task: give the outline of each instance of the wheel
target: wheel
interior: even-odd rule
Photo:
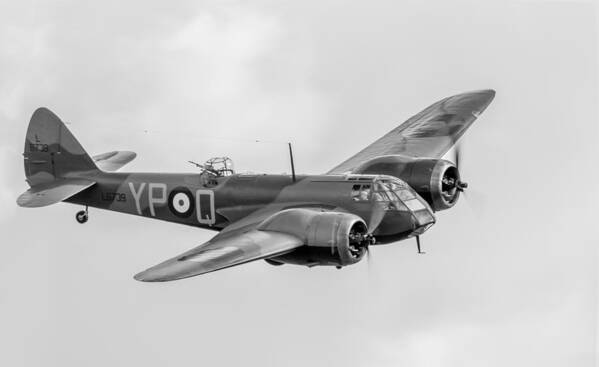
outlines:
[[[76,215],[76,219],[78,223],[83,224],[87,222],[88,220],[88,216],[87,212],[82,210],[83,211],[79,211]]]

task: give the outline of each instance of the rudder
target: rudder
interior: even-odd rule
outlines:
[[[50,110],[42,107],[37,109],[32,115],[27,132],[24,151],[24,165],[26,178],[30,186],[50,183],[60,178],[76,177],[80,173],[98,170],[94,162],[61,120]]]

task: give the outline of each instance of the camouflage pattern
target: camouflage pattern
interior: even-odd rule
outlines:
[[[433,104],[414,116],[350,158],[328,172],[329,174],[354,172],[355,168],[367,161],[380,156],[397,155],[409,157],[441,158],[457,141],[492,101],[495,95],[495,90],[479,90],[460,94],[448,97]]]
[[[82,174],[90,175],[98,171],[97,167],[76,139],[57,116],[45,108],[39,108],[34,112],[27,131],[24,152],[24,163],[26,179],[31,187],[44,183],[48,183],[61,178],[72,178]]]
[[[371,215],[372,205],[370,201],[357,202],[352,200],[351,193],[355,181],[351,180],[352,176],[298,176],[295,184],[288,175],[235,175],[219,178],[216,186],[208,188],[200,184],[202,175],[186,174],[118,173],[102,173],[93,176],[98,184],[64,201],[88,206],[205,228],[219,231],[257,211],[272,206],[278,211],[286,209],[308,207],[342,211],[355,214],[366,219]],[[388,213],[377,229],[377,243],[395,241],[400,233],[404,236],[418,225],[410,212]],[[190,210],[183,213],[172,207],[176,193],[188,194]],[[380,176],[362,176],[360,183],[373,185]]]
[[[404,181],[369,168],[368,174],[350,175],[333,174],[296,176],[295,180],[289,175],[241,174],[218,177],[208,172],[192,174],[142,173],[113,172],[136,157],[134,152],[110,152],[91,158],[57,116],[47,109],[41,108],[34,112],[27,133],[24,155],[26,177],[31,188],[16,201],[19,205],[28,207],[43,206],[60,201],[220,231],[213,239],[187,252],[136,275],[136,279],[146,281],[164,281],[184,278],[259,259],[268,259],[271,264],[290,263],[312,266],[317,265],[347,266],[360,260],[368,243],[384,244],[419,235],[435,223],[433,208]],[[446,112],[455,112],[454,105],[460,101],[467,101],[473,117],[487,106],[492,96],[488,90],[467,96],[457,96],[441,104]],[[459,137],[474,119],[462,119],[460,113],[448,120],[452,138]],[[357,160],[370,157],[372,152],[387,151],[370,147],[367,154],[360,154],[333,170],[337,172],[356,165]],[[481,102],[475,106],[471,100],[476,97]],[[419,129],[427,128],[420,122]],[[440,135],[438,128],[433,134]]]

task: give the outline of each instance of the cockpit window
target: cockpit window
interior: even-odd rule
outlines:
[[[391,210],[406,211],[408,210],[396,194],[387,183],[383,182],[379,182],[375,184],[375,188],[373,193],[373,197],[375,201],[382,202],[386,203],[385,208],[387,210]]]
[[[352,200],[357,201],[369,201],[370,199],[371,190],[371,186],[372,185],[369,184],[365,185],[353,185],[351,194],[352,198]]]
[[[424,209],[425,207],[416,196],[412,189],[404,182],[399,180],[381,180],[375,183],[375,187],[373,195],[376,201],[381,201],[388,202],[387,206],[387,210],[393,210],[404,211]]]
[[[374,199],[374,201],[387,202],[391,201],[392,200],[388,195],[388,193],[383,190],[380,190],[376,189],[373,195]]]
[[[399,190],[394,192],[399,196],[400,200],[404,201],[411,200],[416,198],[414,194],[411,192],[407,190]]]
[[[376,202],[384,203],[385,210],[402,211],[415,211],[425,209],[425,206],[410,187],[408,184],[400,180],[381,179],[369,184],[353,184],[351,192],[352,200],[358,202],[366,202],[372,200]]]

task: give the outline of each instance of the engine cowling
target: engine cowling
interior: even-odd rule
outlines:
[[[392,155],[375,158],[366,162],[353,171],[353,173],[360,174],[382,174],[394,176],[406,182],[423,198],[427,201],[432,208],[436,211],[444,210],[453,207],[458,200],[461,189],[460,185],[464,185],[460,180],[460,175],[458,169],[452,162],[440,159],[422,158],[415,158],[397,155]]]
[[[299,238],[304,242],[303,246],[287,254],[269,259],[268,263],[275,264],[287,263],[311,266],[321,265],[344,266],[354,264],[362,259],[372,238],[368,234],[367,226],[361,218],[353,214],[301,208],[295,208],[282,211],[268,219],[258,228],[262,230],[275,231],[293,235]]]

